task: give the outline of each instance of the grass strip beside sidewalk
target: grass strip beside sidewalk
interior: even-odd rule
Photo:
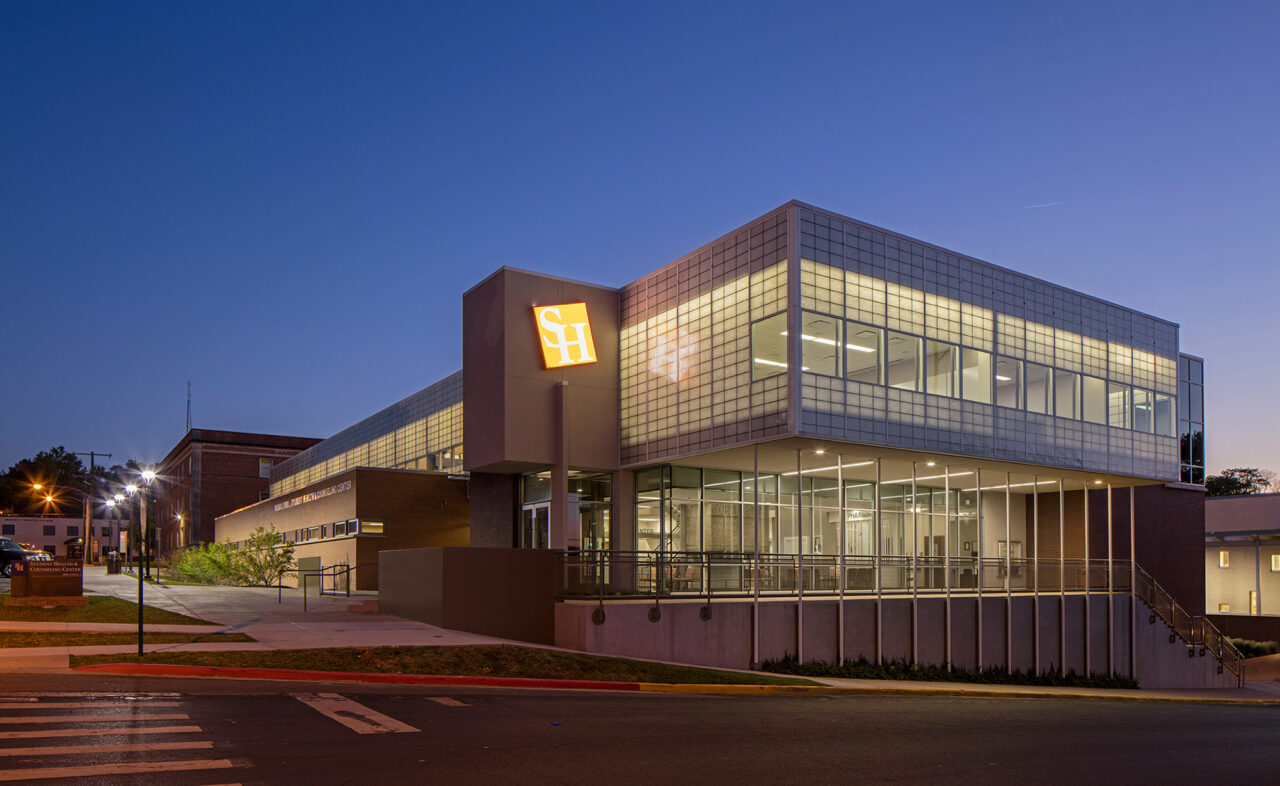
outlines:
[[[0,649],[7,648],[59,647],[68,646],[99,646],[136,644],[138,634],[131,632],[78,632],[56,631],[0,631]],[[222,634],[218,633],[199,634],[193,633],[144,633],[144,643],[152,644],[203,643],[236,643],[255,642],[253,638],[241,633]]]
[[[33,606],[0,606],[0,621],[95,623],[137,623],[137,603],[109,596],[90,596],[88,606],[59,607],[50,609]],[[144,606],[144,624],[191,624],[216,626],[218,624],[150,606]]]
[[[365,673],[439,675],[692,684],[807,685],[817,685],[813,681],[761,674],[725,671],[509,645],[476,645],[470,646],[428,647],[413,646],[257,651],[191,652],[150,653],[143,657],[110,655],[72,656],[71,667],[108,663],[142,663],[270,669],[286,669]]]

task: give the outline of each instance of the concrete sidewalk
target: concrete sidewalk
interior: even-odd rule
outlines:
[[[350,612],[347,607],[362,600],[376,599],[376,594],[360,593],[350,597],[307,595],[305,606],[301,589],[286,589],[281,593],[272,588],[204,586],[159,586],[148,584],[144,590],[144,604],[221,624],[224,631],[245,633],[271,649],[295,649],[350,646],[449,645],[517,643],[495,638],[446,629],[385,614]],[[85,570],[85,590],[133,601],[137,601],[137,580],[125,575],[106,575],[104,568],[90,567]]]

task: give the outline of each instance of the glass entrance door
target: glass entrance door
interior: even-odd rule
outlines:
[[[527,504],[522,507],[520,533],[520,548],[549,548],[549,528],[550,514],[549,502],[532,504]]]

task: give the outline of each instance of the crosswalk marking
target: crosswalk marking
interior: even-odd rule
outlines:
[[[344,725],[360,734],[419,732],[420,730],[335,693],[321,694],[293,694],[295,698],[324,715]]]
[[[88,729],[77,728],[67,729],[46,729],[27,731],[0,732],[0,740],[97,736],[151,735],[185,733],[198,733],[202,731],[199,726],[190,725],[188,726],[149,726],[129,728],[110,728]]]
[[[204,759],[202,760],[127,762],[119,762],[107,765],[88,765],[40,768],[30,768],[15,770],[0,770],[0,781],[26,781],[61,778],[94,777],[178,771],[193,771],[197,770],[229,768],[235,765],[228,759]]]
[[[449,697],[427,697],[429,700],[442,705],[452,707],[465,707],[470,705],[456,699]]]
[[[0,783],[76,779],[92,782],[103,777],[224,770],[238,765],[229,759],[212,757],[214,742],[204,738],[160,739],[158,735],[194,735],[203,733],[200,725],[165,723],[169,721],[190,721],[187,713],[165,711],[183,706],[181,701],[155,701],[155,695],[127,695],[117,694],[60,694],[41,700],[36,697],[0,696],[0,724],[28,725],[34,728],[0,732],[0,741],[11,740],[17,744],[0,742]],[[59,714],[42,714],[49,709]],[[180,758],[163,759],[166,754]]]
[[[189,716],[184,713],[172,713],[142,714],[129,713],[125,714],[95,715],[67,715],[45,716],[0,717],[0,724],[30,724],[53,723],[94,723],[127,721],[176,720],[189,720]]]
[[[34,704],[24,703],[0,703],[0,710],[11,709],[70,709],[129,706],[133,705],[146,708],[159,707],[171,708],[180,706],[180,702],[148,702],[143,705],[132,702],[87,701],[83,702],[39,702]],[[30,702],[38,702],[34,698]]]
[[[138,743],[126,743],[110,745],[79,745],[14,748],[0,748],[0,757],[11,756],[37,756],[88,753],[142,752],[171,750],[210,749],[214,746],[210,740],[187,740],[185,741]]]

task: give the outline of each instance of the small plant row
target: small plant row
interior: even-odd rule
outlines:
[[[1231,643],[1240,653],[1243,658],[1250,658],[1280,653],[1280,643],[1273,641],[1262,641],[1231,637],[1227,637],[1227,641]]]
[[[863,657],[847,659],[842,663],[819,661],[799,663],[793,655],[789,654],[781,659],[762,662],[760,669],[764,671],[814,677],[903,680],[950,682],[1120,689],[1135,689],[1139,687],[1138,682],[1130,677],[1093,672],[1088,675],[1079,674],[1073,669],[1064,673],[1056,667],[1040,673],[1031,673],[1020,670],[1009,672],[1000,666],[989,666],[979,670],[953,668],[948,670],[945,665],[925,665],[911,664],[901,659],[876,664]]]

